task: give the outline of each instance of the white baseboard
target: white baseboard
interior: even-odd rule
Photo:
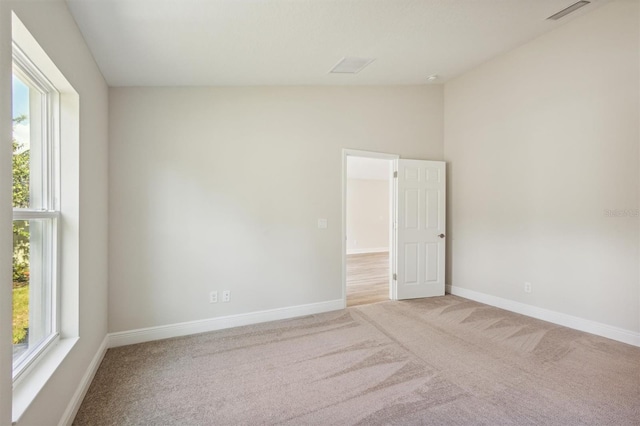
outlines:
[[[566,314],[494,296],[455,286],[447,285],[446,288],[448,293],[506,310],[585,332],[608,338],[614,340],[640,347],[640,333],[581,318]]]
[[[109,347],[115,347],[195,334],[229,328],[265,322],[291,318],[343,309],[345,307],[343,299],[275,309],[221,317],[152,327],[112,333],[109,336]]]
[[[347,249],[347,254],[359,254],[372,253],[376,253],[389,252],[389,248],[387,247],[379,247],[377,248],[365,248],[351,249]]]
[[[109,346],[109,336],[107,335],[103,340],[90,364],[89,365],[68,405],[60,419],[59,426],[69,426],[72,424],[75,417],[95,375],[104,357]]]

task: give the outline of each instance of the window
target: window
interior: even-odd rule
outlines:
[[[14,116],[13,171],[14,197],[13,201],[14,249],[14,333],[12,407],[12,421],[17,424],[33,401],[73,350],[79,340],[80,284],[80,161],[80,96],[15,13],[12,11],[13,75],[13,112]]]
[[[35,360],[42,351],[59,337],[58,261],[59,255],[58,225],[60,220],[59,191],[59,156],[57,132],[59,128],[59,94],[55,87],[14,43],[13,50],[13,208],[13,371],[14,381]]]

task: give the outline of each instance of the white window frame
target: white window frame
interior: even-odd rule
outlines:
[[[42,220],[48,222],[50,228],[43,238],[43,249],[45,262],[42,279],[45,283],[47,303],[46,310],[43,314],[47,317],[49,333],[44,339],[30,347],[22,354],[13,360],[13,379],[14,383],[25,374],[38,358],[60,338],[60,308],[59,291],[60,279],[59,272],[60,234],[58,225],[60,221],[60,157],[59,152],[60,94],[56,88],[27,56],[14,41],[12,48],[14,74],[27,81],[41,93],[41,115],[38,119],[37,128],[32,127],[31,132],[38,131],[40,154],[40,176],[32,172],[32,176],[41,180],[42,191],[40,204],[42,208],[13,208],[13,220]],[[32,306],[30,297],[30,312]]]
[[[59,238],[58,243],[59,249],[56,263],[59,268],[55,275],[58,275],[57,313],[59,337],[44,348],[13,383],[11,393],[11,417],[14,424],[19,422],[32,403],[65,361],[70,357],[80,340],[80,203],[80,95],[32,34],[22,22],[16,12],[11,10],[11,38],[55,87],[59,93],[59,120],[56,116],[55,123],[59,124],[59,128],[53,129],[58,145],[59,185],[58,200],[60,215],[57,219]],[[74,408],[69,406],[65,415],[69,415],[69,410]]]

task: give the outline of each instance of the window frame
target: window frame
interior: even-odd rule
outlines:
[[[24,353],[13,359],[12,374],[14,384],[27,373],[37,360],[60,339],[60,240],[60,223],[61,219],[60,202],[60,93],[54,85],[14,41],[12,45],[12,60],[13,74],[26,82],[40,93],[41,99],[38,135],[40,148],[40,185],[42,190],[40,208],[13,208],[13,220],[39,220],[46,221],[49,228],[43,237],[44,266],[43,273],[44,288],[48,298],[45,314],[50,325],[47,327],[48,335]]]

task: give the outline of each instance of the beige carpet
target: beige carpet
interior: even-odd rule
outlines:
[[[299,425],[453,424],[458,425],[640,425],[640,349],[451,296],[437,298],[373,304],[319,315],[113,349],[109,350],[76,417],[75,425],[247,425],[270,424]]]

